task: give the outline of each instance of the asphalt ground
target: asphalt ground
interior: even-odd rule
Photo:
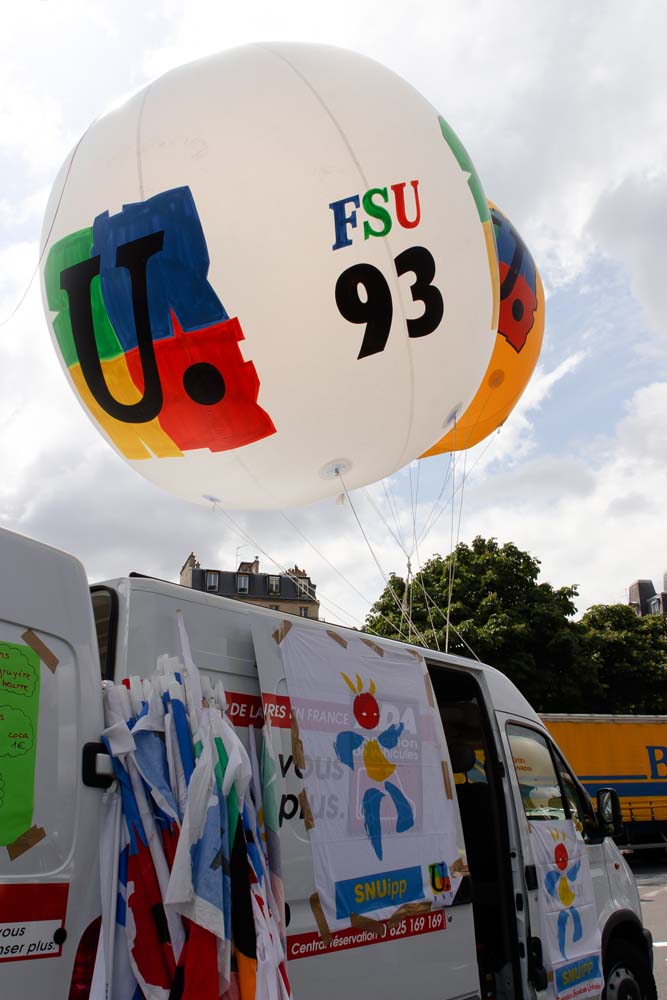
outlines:
[[[667,1000],[667,852],[664,861],[655,859],[639,860],[634,856],[629,858],[640,893],[644,924],[652,932],[654,943],[654,968],[659,1000]]]

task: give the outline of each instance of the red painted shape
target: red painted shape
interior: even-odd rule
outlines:
[[[179,964],[184,966],[184,985],[181,1000],[218,1000],[219,995],[217,939],[210,931],[194,923],[188,921],[188,938],[184,947],[185,954]]]
[[[149,848],[139,841],[137,853],[128,853],[128,889],[133,882],[133,891],[128,893],[128,906],[132,913],[135,926],[135,936],[131,950],[140,974],[147,984],[169,990],[172,984],[175,971],[175,964],[171,943],[162,939],[158,922],[165,921],[161,893]]]
[[[567,867],[569,859],[568,852],[565,843],[560,843],[555,847],[554,856],[555,862],[559,870],[564,871]]]
[[[369,730],[373,729],[378,725],[380,717],[379,705],[373,695],[369,692],[365,692],[357,695],[354,700],[353,707],[353,713],[357,722],[364,728]]]
[[[537,297],[524,278],[519,274],[516,278],[511,291],[506,297],[501,299],[500,303],[498,332],[504,336],[508,342],[518,353],[524,346],[528,335],[534,324],[534,318],[537,307]],[[506,263],[499,261],[499,269],[501,288],[510,269]]]
[[[66,915],[69,883],[30,883],[28,884],[0,884],[0,923],[22,923],[59,920],[64,923]]]
[[[394,194],[396,213],[397,220],[402,227],[408,229],[414,228],[419,224],[421,216],[420,203],[418,191],[418,180],[414,180],[410,182],[413,189],[415,202],[415,218],[411,221],[407,219],[405,204],[405,192],[406,182],[392,185],[391,188]]]
[[[160,425],[182,451],[206,448],[213,452],[235,449],[276,433],[276,429],[269,415],[257,402],[260,384],[254,364],[244,360],[238,344],[244,337],[239,321],[234,318],[185,334],[172,310],[173,337],[156,340],[154,346],[163,395],[163,406],[158,418]],[[199,403],[191,399],[184,389],[183,378],[188,368],[201,362],[215,367],[225,380],[225,394],[219,402],[209,405]],[[138,389],[143,393],[143,373],[137,347],[125,354],[131,377]]]

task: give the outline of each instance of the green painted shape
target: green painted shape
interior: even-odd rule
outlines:
[[[462,170],[469,174],[468,182],[474,198],[479,217],[482,223],[489,222],[491,217],[488,203],[480,179],[467,151],[456,134],[442,116],[438,116],[439,125],[443,136]]]
[[[392,219],[388,210],[373,201],[375,195],[381,195],[385,203],[388,203],[388,195],[387,188],[373,188],[366,192],[363,197],[362,202],[363,207],[367,214],[381,223],[382,227],[380,230],[375,230],[368,221],[364,221],[364,239],[371,237],[384,237],[391,231],[392,225]]]
[[[265,828],[279,833],[279,814],[277,797],[275,793],[277,773],[273,759],[266,746],[266,742],[263,742],[260,761],[261,781]]]
[[[230,848],[233,843],[240,815],[238,799],[235,787],[232,785],[226,800],[228,821],[229,825],[229,840]],[[222,788],[224,775],[229,761],[228,755],[221,737],[215,737],[214,740],[218,755],[218,761],[214,767],[214,772],[219,788]]]
[[[27,645],[0,642],[0,845],[9,845],[32,826],[40,688],[40,657]]]
[[[61,271],[91,257],[93,242],[93,228],[86,228],[71,234],[55,243],[49,251],[44,273],[47,301],[50,309],[57,314],[53,320],[53,329],[64,361],[68,368],[79,362],[72,331],[68,295],[60,286]],[[108,317],[102,295],[101,280],[98,274],[91,283],[90,290],[95,337],[100,360],[110,360],[124,353]]]

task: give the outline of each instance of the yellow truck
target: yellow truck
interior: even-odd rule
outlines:
[[[542,719],[587,791],[594,798],[599,788],[612,787],[619,794],[627,840],[623,846],[633,849],[667,847],[667,716],[543,714]]]

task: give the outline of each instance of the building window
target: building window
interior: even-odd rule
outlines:
[[[268,591],[269,595],[275,596],[280,595],[280,576],[274,575],[268,575]]]
[[[301,596],[307,599],[312,599],[310,583],[309,577],[304,579],[297,579],[297,588],[299,596]]]
[[[239,594],[243,594],[247,595],[249,591],[249,578],[248,574],[243,574],[239,573],[237,576],[237,591]]]
[[[299,609],[299,613],[301,617],[307,618],[308,616],[308,607],[301,606]]]
[[[660,597],[656,597],[651,600],[650,605],[650,614],[661,614],[661,602]]]
[[[219,573],[212,571],[206,571],[206,591],[219,591]]]

